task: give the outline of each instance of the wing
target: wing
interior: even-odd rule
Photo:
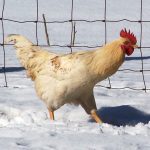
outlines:
[[[56,79],[57,80],[65,80],[77,78],[78,75],[78,78],[84,76],[85,73],[85,76],[87,72],[87,68],[83,60],[83,59],[85,52],[81,52],[79,53],[75,53],[67,55],[58,56],[58,55],[51,58],[47,59],[43,65],[41,65],[41,72],[40,70],[39,75],[47,75],[51,77]]]

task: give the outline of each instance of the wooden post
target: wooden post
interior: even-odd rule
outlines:
[[[72,46],[74,46],[76,33],[77,33],[76,28],[76,23],[74,21],[73,28],[73,35],[72,42]]]
[[[48,46],[50,46],[49,35],[48,35],[46,22],[45,15],[43,13],[42,17],[43,16],[44,25],[45,29],[45,33]]]

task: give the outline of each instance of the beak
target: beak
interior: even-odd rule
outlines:
[[[134,45],[133,47],[134,49],[138,48],[138,45]]]

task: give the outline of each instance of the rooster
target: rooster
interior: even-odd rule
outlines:
[[[134,51],[134,49],[138,46],[136,45],[137,41],[135,35],[129,31],[123,29],[120,33],[120,37],[112,42],[107,44],[100,48],[94,50],[88,51],[81,51],[69,54],[61,55],[56,54],[45,50],[35,45],[23,36],[14,34],[8,35],[4,43],[14,42],[14,46],[16,50],[17,56],[20,61],[22,65],[27,71],[27,76],[30,77],[34,81],[36,92],[40,99],[44,101],[49,111],[50,119],[54,121],[54,111],[62,106],[67,103],[72,103],[78,105],[80,104],[88,114],[90,114],[97,123],[102,123],[102,121],[97,114],[97,109],[94,96],[93,91],[94,86],[99,82],[114,74],[123,63],[126,55],[131,55]]]

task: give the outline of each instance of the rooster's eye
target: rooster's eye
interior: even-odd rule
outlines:
[[[125,41],[124,44],[127,45],[131,42],[128,41]]]

